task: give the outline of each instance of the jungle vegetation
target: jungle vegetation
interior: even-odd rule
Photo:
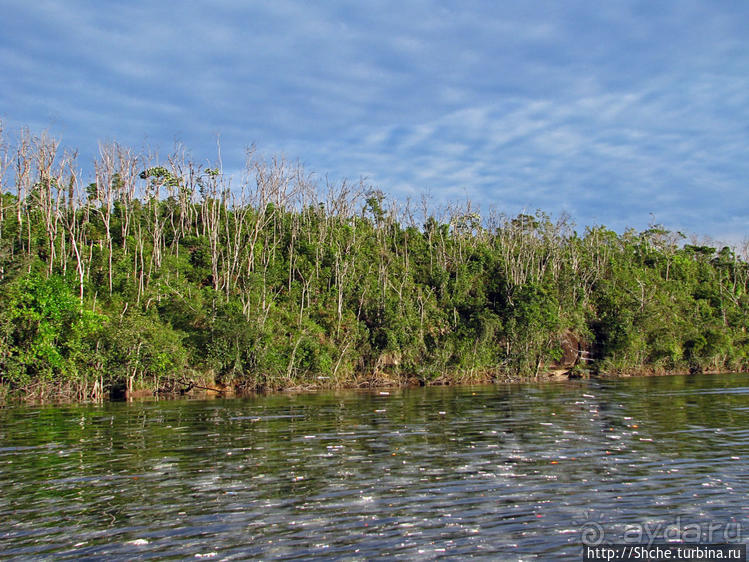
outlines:
[[[98,156],[86,169],[54,138],[22,131],[15,142],[0,141],[0,393],[33,397],[67,396],[83,399],[102,397],[117,389],[173,389],[195,384],[251,390],[393,384],[430,384],[492,380],[539,375],[561,359],[566,340],[592,351],[595,369],[605,373],[746,370],[749,365],[749,270],[746,250],[687,242],[686,237],[655,225],[645,231],[617,233],[602,226],[588,227],[580,234],[567,216],[556,220],[541,212],[510,217],[494,214],[483,217],[468,203],[433,212],[426,201],[402,204],[363,183],[318,181],[300,166],[278,158],[264,158],[249,148],[242,178],[224,174],[219,163],[203,166],[179,148],[164,159],[114,143],[100,145]]]

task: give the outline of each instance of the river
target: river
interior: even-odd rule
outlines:
[[[0,409],[0,558],[153,558],[234,559],[375,558],[418,559],[482,557],[497,559],[578,559],[585,542],[647,542],[649,538],[713,542],[748,542],[749,526],[749,374],[588,380],[538,384],[424,388],[385,391],[285,394],[221,400],[174,400]]]

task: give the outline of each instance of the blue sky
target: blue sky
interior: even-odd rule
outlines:
[[[321,177],[360,179],[398,199],[428,194],[435,205],[469,199],[486,214],[491,208],[511,216],[523,210],[571,214],[580,228],[601,223],[621,232],[626,226],[644,230],[653,219],[669,228],[738,243],[749,235],[749,3],[744,0],[546,1],[430,1],[326,2],[213,0],[204,2],[0,0],[0,114],[8,134],[26,124],[35,132],[46,129],[80,151],[83,162],[91,161],[100,140],[115,140],[137,148],[147,144],[165,154],[180,140],[199,162],[215,160],[216,135],[220,135],[225,170],[239,169],[250,143],[266,154],[283,154]]]

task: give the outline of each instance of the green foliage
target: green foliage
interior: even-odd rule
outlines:
[[[2,329],[2,352],[0,368],[6,381],[12,384],[27,384],[35,380],[51,381],[78,375],[86,376],[96,368],[96,352],[105,316],[83,308],[63,279],[56,275],[44,278],[34,273],[23,277],[11,284],[3,287],[3,300],[6,304],[0,316],[0,325]]]
[[[168,324],[162,322],[153,314],[137,313],[108,321],[102,343],[104,359],[104,368],[111,386],[125,385],[158,388],[161,381],[166,378],[173,377],[181,378],[187,365],[187,356],[182,344],[182,336]]]
[[[320,201],[303,172],[278,160],[249,159],[247,181],[232,189],[220,170],[170,158],[168,166],[134,157],[117,147],[109,149],[109,168],[98,162],[93,180],[78,188],[77,176],[60,168],[31,169],[43,161],[20,152],[15,157],[30,162],[29,191],[15,187],[0,198],[0,383],[19,391],[41,385],[72,385],[158,389],[194,375],[251,390],[327,384],[430,383],[497,378],[508,374],[530,376],[559,363],[572,340],[593,353],[596,369],[607,371],[666,371],[744,369],[749,368],[749,265],[730,248],[683,244],[683,235],[655,226],[643,232],[628,231],[620,235],[603,227],[589,228],[580,236],[566,220],[554,221],[542,212],[485,222],[472,207],[454,208],[448,217],[426,216],[418,227],[409,213],[399,214],[382,191],[370,189],[357,196],[345,185],[328,187],[331,196]]]

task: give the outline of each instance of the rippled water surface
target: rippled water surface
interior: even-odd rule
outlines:
[[[584,533],[607,541],[632,540],[636,535],[700,533],[712,542],[748,541],[749,521],[749,375],[644,378],[519,385],[288,395],[209,401],[188,400],[38,408],[14,407],[0,410],[0,557],[141,558],[371,558],[377,556],[406,559],[471,556],[504,559],[578,559]]]

